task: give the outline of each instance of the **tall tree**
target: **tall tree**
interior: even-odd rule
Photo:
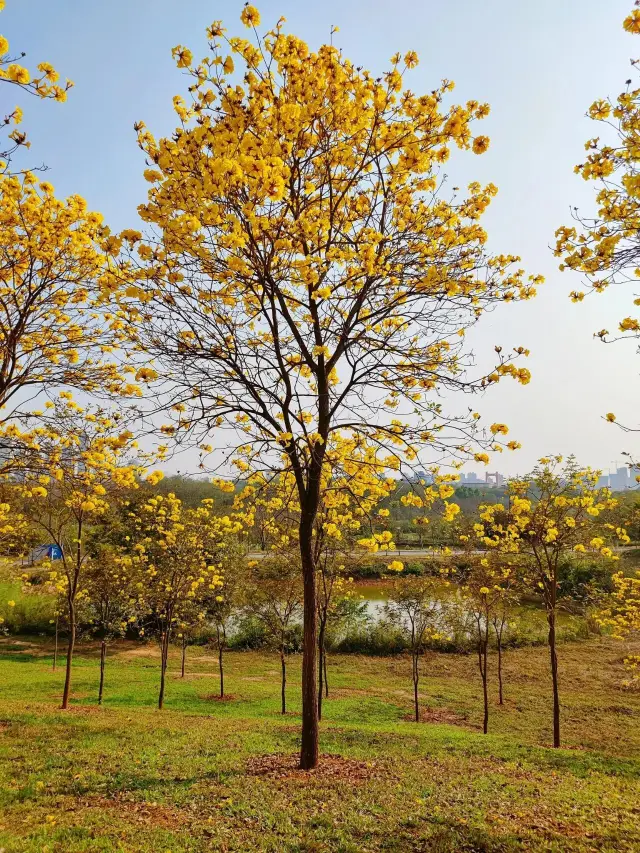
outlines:
[[[480,219],[497,189],[472,182],[467,196],[444,195],[441,169],[454,147],[480,154],[488,148],[488,137],[472,133],[473,123],[489,114],[489,106],[474,101],[447,107],[444,100],[454,85],[448,81],[421,97],[404,88],[404,75],[419,62],[414,51],[392,57],[390,69],[378,78],[354,65],[335,46],[324,44],[315,53],[301,40],[283,31],[283,18],[264,38],[258,34],[259,11],[246,5],[241,16],[256,38],[227,38],[219,21],[209,27],[210,54],[199,63],[185,46],[173,49],[177,65],[192,77],[189,104],[179,95],[173,101],[181,124],[171,138],[156,140],[142,123],[136,124],[139,143],[151,164],[144,174],[152,186],[140,213],[159,238],[128,234],[121,243],[131,263],[118,299],[136,342],[168,380],[158,386],[158,400],[178,409],[177,424],[166,429],[201,435],[205,449],[211,429],[226,425],[238,434],[239,470],[286,468],[293,476],[300,512],[298,543],[305,591],[301,768],[315,767],[318,759],[316,562],[314,556],[314,530],[328,445],[335,436],[346,433],[368,438],[392,467],[416,460],[419,441],[430,455],[447,450],[464,454],[477,427],[474,417],[447,417],[437,399],[438,391],[476,391],[508,374],[526,384],[530,373],[512,362],[527,351],[499,352],[495,369],[474,374],[464,334],[494,305],[533,297],[538,279],[527,280],[513,255],[489,256]],[[127,279],[139,267],[137,288]]]

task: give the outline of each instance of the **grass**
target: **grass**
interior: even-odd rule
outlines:
[[[82,647],[74,672],[74,701],[69,713],[57,710],[64,672],[51,670],[51,645],[20,638],[0,643],[0,848],[6,853],[168,853],[211,851],[266,851],[270,853],[504,851],[637,851],[640,847],[640,694],[622,688],[625,646],[606,639],[564,644],[560,650],[564,750],[550,750],[550,703],[546,649],[524,648],[508,652],[506,660],[506,705],[498,708],[493,694],[489,736],[480,734],[480,691],[473,656],[427,654],[422,662],[425,721],[417,725],[405,719],[411,710],[410,665],[407,658],[332,657],[330,661],[330,693],[321,727],[322,762],[318,771],[303,774],[293,768],[299,735],[299,657],[290,659],[289,715],[279,715],[278,658],[264,653],[229,653],[225,679],[232,698],[222,702],[214,698],[219,685],[215,656],[190,648],[187,678],[179,678],[179,652],[173,652],[165,711],[155,710],[159,660],[154,648],[122,643],[109,654],[105,706],[97,708],[98,652],[95,646]]]

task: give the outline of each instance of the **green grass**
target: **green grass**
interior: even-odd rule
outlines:
[[[58,710],[63,671],[51,671],[51,646],[16,637],[0,643],[0,848],[6,853],[116,853],[199,853],[205,851],[266,851],[276,853],[467,851],[633,851],[640,849],[639,805],[640,783],[640,694],[622,689],[624,646],[608,640],[564,644],[560,649],[564,750],[550,750],[550,707],[546,649],[533,647],[509,652],[506,659],[506,705],[498,708],[492,683],[491,734],[484,736],[477,730],[481,715],[479,682],[473,657],[429,653],[422,662],[425,722],[411,723],[410,664],[406,658],[333,657],[330,661],[330,693],[321,727],[322,762],[317,772],[301,773],[292,768],[299,737],[299,657],[290,659],[289,715],[279,715],[279,661],[264,653],[231,653],[227,657],[228,702],[211,698],[219,686],[215,656],[190,648],[187,678],[179,679],[179,652],[173,652],[165,711],[155,710],[159,660],[154,648],[123,643],[109,655],[105,705],[97,708],[98,656],[95,646],[81,648],[74,670],[74,700],[69,713]]]

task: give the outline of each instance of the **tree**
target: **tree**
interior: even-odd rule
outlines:
[[[271,553],[261,560],[253,561],[249,564],[251,572],[247,597],[249,609],[259,620],[264,627],[269,641],[279,651],[281,666],[281,714],[286,714],[286,659],[291,643],[293,629],[302,611],[303,592],[300,572],[295,553]]]
[[[7,38],[0,34],[0,91],[6,92],[11,85],[27,93],[43,99],[53,99],[63,103],[66,99],[68,91],[74,84],[68,79],[64,86],[58,85],[59,74],[49,62],[40,62],[37,67],[39,74],[32,78],[32,72],[21,63],[24,56],[24,52],[14,56],[10,53],[10,46]],[[13,128],[9,134],[4,148],[0,148],[0,175],[9,172],[12,156],[20,147],[31,147],[26,134],[18,129],[23,117],[22,109],[15,107],[11,112],[0,118],[0,125]],[[0,10],[5,6],[1,3]]]
[[[98,704],[102,705],[108,644],[115,637],[123,636],[130,624],[135,623],[137,612],[138,596],[134,587],[134,580],[127,571],[128,562],[119,551],[108,545],[102,544],[94,547],[83,578],[82,593],[87,612],[87,618],[93,631],[100,635],[100,677],[98,695]]]
[[[510,609],[518,601],[517,590],[519,580],[517,563],[499,552],[490,552],[481,556],[471,554],[467,557],[471,562],[461,579],[459,608],[462,612],[463,622],[475,641],[483,692],[483,733],[488,733],[489,712],[488,691],[488,652],[492,627],[496,637],[499,704],[503,705],[503,678],[502,665],[503,639]],[[464,534],[461,538],[467,546],[474,540]]]
[[[126,455],[132,446],[133,433],[119,426],[119,417],[99,409],[85,410],[72,400],[68,392],[62,392],[48,425],[39,429],[38,463],[21,472],[20,488],[24,498],[24,514],[31,524],[57,546],[60,552],[60,559],[50,565],[50,578],[65,599],[68,622],[68,634],[65,681],[62,702],[63,710],[68,707],[70,693],[73,655],[76,641],[78,600],[92,555],[86,544],[91,525],[96,524],[123,491],[135,487],[142,468],[127,461]]]
[[[215,628],[215,640],[218,656],[220,683],[220,699],[224,698],[225,693],[224,678],[224,652],[227,646],[228,634],[234,619],[239,613],[246,599],[247,570],[243,563],[244,555],[240,547],[228,547],[225,553],[225,563],[221,586],[208,596],[205,602],[207,617],[213,624]]]
[[[100,286],[108,280],[107,260],[100,246],[107,234],[101,215],[88,211],[84,200],[76,195],[62,202],[53,196],[53,187],[28,173],[22,177],[0,176],[0,395],[0,447],[3,451],[3,471],[10,462],[21,437],[11,419],[15,412],[14,401],[27,395],[36,396],[42,389],[62,386],[79,388],[91,392],[117,391],[136,392],[136,385],[124,383],[114,363],[104,362],[104,356],[118,340],[116,319],[109,320],[99,308]]]
[[[419,702],[419,659],[425,648],[426,643],[441,636],[439,628],[441,617],[441,605],[434,578],[403,577],[396,580],[384,612],[402,631],[407,637],[412,660],[412,672],[414,703],[414,715],[416,723],[420,721]]]
[[[556,232],[555,254],[563,259],[559,269],[572,269],[584,274],[588,293],[601,293],[612,285],[623,285],[637,282],[640,275],[640,196],[638,189],[640,174],[640,152],[636,143],[640,125],[640,88],[629,78],[624,91],[615,99],[607,98],[596,100],[588,110],[588,117],[598,123],[598,136],[589,140],[585,146],[588,153],[584,161],[576,166],[574,171],[587,181],[597,181],[596,203],[598,208],[595,216],[586,218],[573,208],[577,226],[562,226]],[[640,339],[640,320],[630,315],[620,321],[617,332],[612,336],[606,328],[595,334],[604,342],[628,338]],[[640,9],[635,8],[625,19],[623,25],[628,34],[640,34]],[[583,301],[586,291],[573,290],[570,297],[575,302]],[[636,294],[633,305],[640,306],[640,294]],[[616,421],[614,413],[607,413],[606,420]],[[630,62],[637,71],[637,59]]]
[[[626,638],[631,634],[637,634],[640,630],[640,571],[636,571],[633,576],[625,576],[622,571],[613,575],[613,591],[603,602],[595,614],[595,618],[601,626],[609,630],[614,637],[621,640]],[[631,672],[631,682],[636,683],[640,678],[638,671],[640,664],[640,655],[628,655],[624,663]]]
[[[608,488],[598,488],[597,483],[600,472],[579,468],[571,457],[562,467],[562,456],[543,458],[528,477],[508,482],[509,507],[499,504],[481,506],[480,521],[474,527],[476,539],[489,549],[513,555],[519,562],[533,592],[541,594],[547,617],[553,700],[553,746],[560,747],[560,709],[556,639],[557,610],[560,604],[559,587],[559,567],[561,559],[569,555],[591,554],[600,560],[616,560],[611,547],[614,542],[626,543],[630,540],[622,528],[603,521],[598,517],[617,506]]]
[[[155,360],[159,375],[171,378],[157,386],[157,401],[178,412],[173,430],[208,444],[210,430],[227,425],[242,433],[237,461],[240,471],[286,469],[293,477],[300,509],[298,544],[305,589],[301,768],[315,767],[318,757],[316,564],[314,557],[314,530],[328,445],[336,435],[360,436],[375,444],[393,469],[417,459],[419,442],[430,456],[446,450],[464,454],[477,434],[474,417],[447,417],[437,399],[438,390],[473,392],[509,375],[526,384],[530,373],[512,362],[526,350],[498,354],[496,369],[474,376],[464,334],[492,306],[534,296],[537,278],[527,281],[514,256],[486,254],[486,233],[478,222],[497,189],[472,182],[467,197],[438,197],[443,180],[440,170],[454,146],[481,154],[490,143],[485,135],[472,136],[472,123],[488,114],[488,106],[475,101],[444,107],[450,81],[421,97],[404,88],[404,75],[419,62],[414,51],[392,57],[390,70],[378,79],[355,66],[331,44],[313,52],[297,37],[282,32],[282,19],[264,39],[227,38],[219,21],[209,29],[211,54],[199,64],[182,45],[173,50],[176,63],[192,77],[189,105],[178,95],[173,102],[181,124],[172,137],[157,141],[140,121],[137,126],[139,144],[152,166],[144,172],[152,187],[139,215],[159,236],[126,235],[121,246],[130,263],[123,275],[128,281],[138,268],[138,289],[126,283],[117,298],[137,347]],[[258,10],[248,5],[241,15],[247,27],[259,26]],[[233,86],[234,62],[244,63],[244,76]],[[491,433],[482,443],[493,448],[497,437]]]
[[[205,499],[197,509],[186,509],[174,494],[152,496],[133,513],[132,556],[128,557],[131,570],[137,572],[143,636],[152,633],[160,644],[161,666],[158,708],[163,709],[169,648],[174,631],[182,621],[192,622],[195,612],[197,620],[203,625],[206,617],[205,604],[208,596],[222,586],[223,557],[226,547],[226,539],[240,532],[241,524],[228,516],[214,515],[212,499]]]

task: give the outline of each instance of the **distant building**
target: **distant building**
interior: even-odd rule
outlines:
[[[608,488],[610,485],[609,479],[610,481],[609,475],[600,476],[597,482],[597,488]]]
[[[629,468],[625,466],[617,469],[615,473],[609,475],[609,482],[610,488],[614,491],[622,491],[636,486],[631,477]]]

